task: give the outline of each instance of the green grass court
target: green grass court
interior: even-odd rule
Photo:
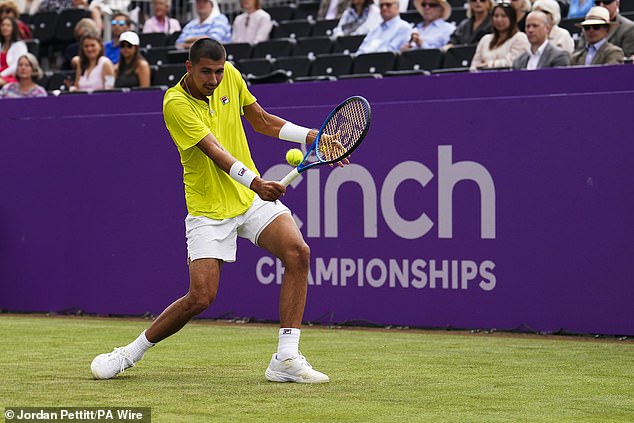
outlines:
[[[275,384],[265,381],[264,373],[271,355],[277,348],[277,327],[251,324],[219,324],[201,321],[186,326],[182,331],[153,348],[139,364],[114,380],[92,381],[89,367],[93,356],[132,341],[147,325],[149,321],[79,317],[48,317],[24,315],[0,315],[0,330],[3,346],[0,350],[0,395],[3,407],[25,406],[106,407],[152,407],[152,422],[630,422],[634,421],[634,342],[602,339],[422,331],[304,328],[300,347],[314,367],[330,376],[332,383],[322,385]]]

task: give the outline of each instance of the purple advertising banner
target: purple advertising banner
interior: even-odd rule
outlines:
[[[312,250],[306,321],[325,323],[370,323],[422,327],[487,328],[634,335],[634,272],[630,261],[634,255],[634,149],[629,122],[634,105],[634,66],[525,72],[458,74],[253,86],[252,91],[267,110],[299,124],[318,128],[335,104],[352,95],[364,95],[372,104],[372,124],[369,134],[346,168],[317,167],[306,172],[290,186],[284,198]],[[102,314],[156,314],[188,290],[184,226],[185,208],[180,161],[161,116],[162,91],[50,97],[46,99],[0,100],[0,131],[3,147],[0,157],[0,309],[45,312],[73,309]],[[243,239],[238,243],[238,262],[224,265],[218,299],[201,317],[248,317],[260,320],[277,320],[279,288],[284,271],[278,261]],[[279,179],[291,169],[284,161],[285,151],[297,145],[262,136],[246,128],[257,167],[266,178]]]

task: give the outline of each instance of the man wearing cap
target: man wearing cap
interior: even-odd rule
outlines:
[[[525,27],[527,37],[531,46],[529,51],[522,54],[513,62],[512,69],[526,69],[531,70],[545,68],[570,66],[570,56],[566,51],[551,44],[548,38],[551,27],[551,22],[547,14],[541,11],[534,11],[528,14]]]
[[[221,13],[216,14],[212,13],[214,4],[212,0],[196,0],[196,10],[198,17],[186,24],[175,44],[180,49],[187,49],[197,40],[203,38],[211,38],[222,43],[226,43],[231,41],[231,26],[227,17]]]
[[[423,17],[423,21],[416,25],[411,35],[409,42],[405,44],[401,47],[401,51],[418,48],[429,49],[441,48],[449,42],[449,39],[455,30],[455,24],[447,21],[451,14],[452,10],[447,0],[415,0],[414,4],[419,14]]]
[[[579,24],[583,29],[586,45],[574,52],[572,58],[572,65],[587,65],[622,64],[624,60],[624,54],[622,49],[612,44],[608,40],[608,35],[610,30],[615,24],[611,23],[608,10],[600,6],[594,6],[586,15],[584,21]]]
[[[609,32],[608,41],[622,49],[626,57],[634,56],[634,22],[622,16],[619,12],[620,0],[595,0],[595,5],[604,7],[609,11],[610,20],[613,24],[613,25]],[[582,33],[577,46],[585,46],[585,39]]]

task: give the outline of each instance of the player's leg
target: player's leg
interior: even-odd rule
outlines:
[[[299,353],[300,328],[306,301],[310,251],[294,221],[289,213],[284,213],[279,215],[262,230],[257,240],[257,244],[281,260],[285,268],[280,295],[280,328],[277,353],[273,354],[271,361],[265,373],[268,380],[278,382],[321,383],[330,381],[328,376],[313,369],[304,356]]]
[[[113,352],[99,355],[94,359],[91,365],[91,371],[96,379],[110,379],[130,367],[143,358],[146,351],[158,342],[177,332],[192,318],[207,309],[210,304],[214,301],[218,288],[220,272],[222,261],[215,259],[199,259],[191,262],[189,266],[190,270],[190,285],[188,293],[168,306],[150,326],[147,330],[142,333],[132,342],[124,347],[115,348]]]
[[[164,310],[145,332],[146,339],[151,343],[156,343],[168,337],[177,332],[192,318],[206,310],[213,302],[217,293],[222,262],[216,259],[198,259],[189,263],[190,279],[190,285],[188,293],[174,302]]]

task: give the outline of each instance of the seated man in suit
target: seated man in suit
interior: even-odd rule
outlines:
[[[625,57],[629,57],[634,55],[634,22],[621,15],[619,10],[620,4],[620,0],[602,0],[604,1],[595,0],[595,5],[604,7],[608,10],[612,24],[608,37],[609,42],[621,48],[624,52]],[[579,46],[585,45],[585,40],[583,34],[582,34],[577,44]]]
[[[532,70],[542,68],[561,67],[570,65],[570,55],[566,51],[551,44],[548,38],[551,28],[551,21],[546,13],[539,11],[533,11],[527,15],[525,27],[527,37],[531,46],[529,51],[522,54],[513,62],[512,69],[527,69]]]
[[[586,45],[574,52],[572,58],[572,65],[583,65],[622,64],[624,61],[624,54],[622,49],[612,44],[608,40],[609,30],[616,24],[611,22],[608,10],[600,6],[595,6],[587,13],[584,21],[579,24],[583,29]]]

